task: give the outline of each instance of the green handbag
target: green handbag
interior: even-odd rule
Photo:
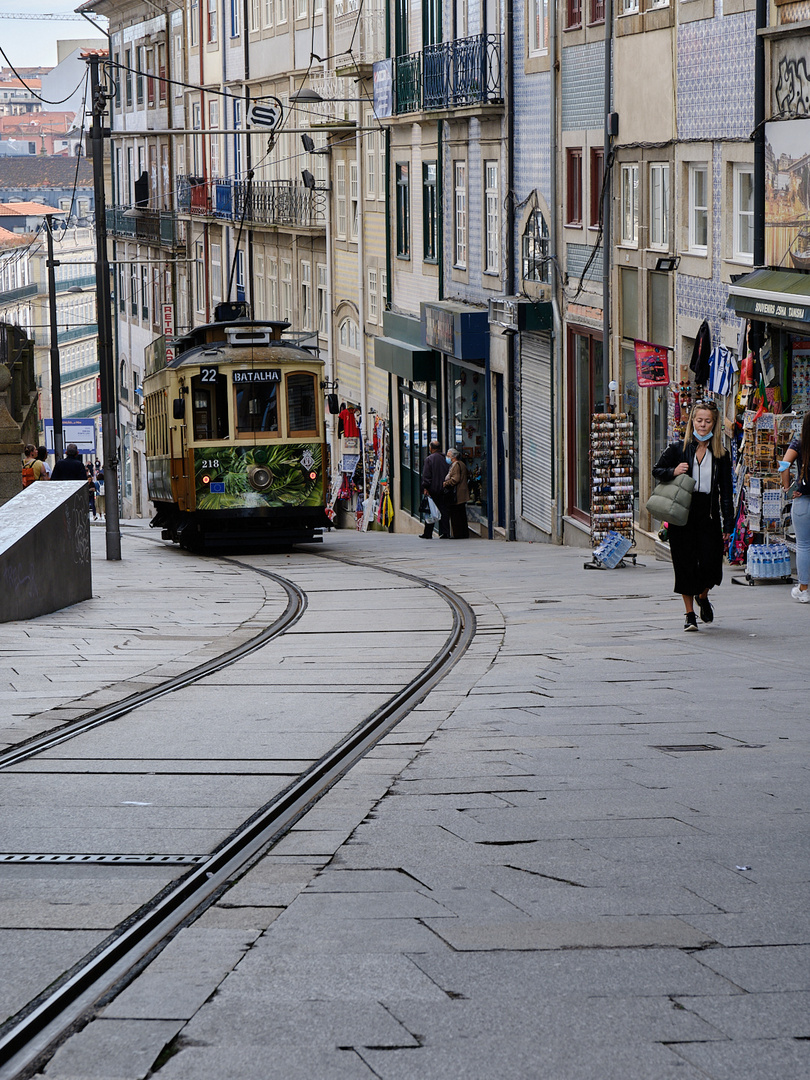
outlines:
[[[660,483],[656,486],[646,504],[646,508],[653,518],[666,522],[670,525],[683,526],[687,523],[693,493],[696,481],[687,473],[683,473],[676,476],[673,480]]]

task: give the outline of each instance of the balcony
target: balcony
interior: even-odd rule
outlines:
[[[385,33],[386,17],[384,7],[370,4],[360,3],[360,0],[336,0],[334,27],[334,53],[339,58],[338,67],[347,66],[352,59],[357,66],[370,65],[386,56]]]
[[[244,212],[246,221],[261,225],[283,225],[308,228],[316,228],[325,226],[325,202],[323,193],[312,190],[291,181],[268,181],[248,183],[240,181],[234,183],[234,220],[241,220]]]
[[[58,344],[63,344],[86,337],[96,337],[98,333],[98,328],[96,324],[88,324],[86,325],[58,331]]]
[[[164,246],[176,246],[184,244],[174,211],[156,210],[146,208],[131,208],[127,206],[119,206],[106,209],[107,233],[112,236],[146,242]],[[135,213],[128,213],[133,209]]]
[[[501,77],[501,35],[476,35],[470,37],[428,46],[421,52],[396,58],[396,113],[403,114],[423,110],[441,110],[476,105],[497,104],[502,102]]]

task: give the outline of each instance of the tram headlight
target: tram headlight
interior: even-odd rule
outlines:
[[[205,486],[206,485],[210,483],[210,476],[206,475],[202,475],[202,482]]]
[[[265,491],[272,485],[273,479],[273,473],[265,466],[254,465],[249,467],[247,471],[248,481],[255,491]]]

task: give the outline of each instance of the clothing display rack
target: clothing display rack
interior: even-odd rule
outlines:
[[[591,483],[590,528],[591,548],[596,550],[612,532],[634,543],[634,425],[628,413],[617,413],[594,413],[591,419],[590,449]],[[596,558],[585,565],[586,570],[606,568],[603,562]],[[636,554],[627,552],[617,565],[622,566],[626,558],[636,563]]]

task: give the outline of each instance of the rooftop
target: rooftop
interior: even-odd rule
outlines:
[[[5,189],[28,188],[72,188],[76,176],[77,162],[75,157],[62,156],[24,155],[19,157],[4,157],[0,171],[0,193]],[[78,163],[77,189],[93,188],[92,165],[88,158],[81,157]]]
[[[44,204],[27,201],[21,201],[17,202],[10,202],[0,203],[0,217],[42,216],[47,215],[52,215],[59,212],[53,207],[44,205]]]

